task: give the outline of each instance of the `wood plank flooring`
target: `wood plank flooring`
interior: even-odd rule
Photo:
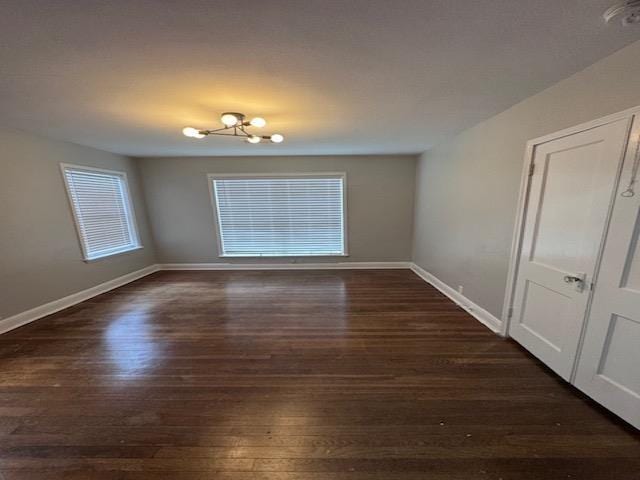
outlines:
[[[640,479],[640,437],[636,431],[600,408],[551,373],[513,342],[497,337],[408,270],[160,272],[0,337],[0,480],[80,479],[85,480],[421,480]]]

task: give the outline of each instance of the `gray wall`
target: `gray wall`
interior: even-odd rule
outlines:
[[[0,172],[0,319],[90,287],[155,263],[212,263],[231,260],[218,258],[206,173],[246,173],[346,171],[348,176],[348,198],[349,258],[308,258],[295,261],[413,261],[455,288],[462,284],[466,296],[499,317],[501,313],[524,147],[526,140],[640,104],[640,41],[425,153],[418,162],[411,156],[210,157],[148,158],[134,160],[69,143],[53,141],[15,131],[0,131]],[[83,262],[59,168],[60,162],[124,170],[129,174],[143,250],[88,263]],[[156,250],[148,227],[145,199],[149,204]],[[252,262],[256,259],[235,259],[239,262]],[[145,196],[140,193],[142,177]],[[416,187],[414,217],[414,177]]]
[[[234,259],[218,257],[212,207],[207,180],[207,173],[244,173],[347,172],[347,189],[349,257],[314,257],[294,259],[300,262],[408,261],[411,257],[415,166],[415,156],[306,156],[302,157],[200,157],[144,158],[138,159],[142,175],[159,261],[163,263],[257,263],[259,259]],[[264,261],[294,262],[292,258],[270,259]]]
[[[640,42],[636,42],[573,76],[466,131],[447,142],[423,154],[418,163],[415,213],[414,262],[454,288],[463,284],[466,297],[497,316],[501,315],[524,151],[527,140],[603,116],[640,105]]]
[[[0,131],[0,228],[0,319],[10,316],[96,285],[155,263],[155,253],[148,225],[144,201],[139,185],[139,176],[134,160],[74,144],[50,140],[20,132]],[[143,249],[88,263],[84,263],[60,169],[60,162],[127,171]]]

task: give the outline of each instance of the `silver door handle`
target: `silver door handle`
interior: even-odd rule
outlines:
[[[568,275],[564,276],[564,282],[569,284],[573,284],[575,286],[575,290],[579,292],[583,292],[586,279],[586,273],[579,273],[575,275]]]
[[[581,282],[585,281],[581,278],[580,277],[567,275],[568,276],[564,276],[564,279],[565,283],[571,283]]]

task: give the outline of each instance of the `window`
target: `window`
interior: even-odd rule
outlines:
[[[220,255],[232,257],[271,256],[320,256],[345,255],[345,174],[319,174],[311,175],[262,176],[257,175],[235,176],[210,175],[218,228]]]
[[[62,165],[63,174],[85,261],[92,260],[140,248],[136,227],[125,173],[70,165]]]

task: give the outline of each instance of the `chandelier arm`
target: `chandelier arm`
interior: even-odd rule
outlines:
[[[252,135],[247,132],[246,131],[242,125],[240,125],[239,124],[238,129],[243,133],[239,134],[236,133],[237,136],[251,137]]]
[[[245,128],[255,126],[249,121],[245,120],[246,116],[240,113],[227,112],[222,115],[223,117],[226,115],[233,115],[237,121],[235,125],[226,126],[216,129],[198,129],[190,127],[185,127],[183,130],[183,134],[188,137],[203,138],[204,136],[213,135],[223,136],[242,137],[249,139],[250,143],[259,143],[259,139],[273,141],[273,137],[277,135],[268,135],[253,133],[246,130]],[[283,140],[281,137],[278,141],[274,141],[274,143],[279,143]],[[632,0],[635,1],[640,2],[640,0]],[[254,141],[257,137],[258,141]]]
[[[226,131],[231,129],[234,127],[222,127],[222,128],[211,130],[205,130],[207,129],[200,130],[198,131],[208,134],[212,134],[216,132]]]
[[[203,130],[204,134],[209,135],[227,136],[240,137],[248,137],[251,136],[247,134],[231,133],[224,133],[219,130],[210,131],[208,130]],[[227,129],[222,129],[225,130]]]

